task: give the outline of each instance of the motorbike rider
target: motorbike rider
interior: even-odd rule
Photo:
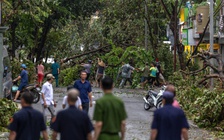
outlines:
[[[15,96],[14,101],[16,101],[19,96],[21,91],[22,91],[22,89],[28,85],[28,73],[26,69],[27,69],[27,66],[25,64],[21,64],[21,72],[20,76],[19,76],[15,79],[12,81],[15,82],[19,80],[21,80],[20,83],[19,87]]]

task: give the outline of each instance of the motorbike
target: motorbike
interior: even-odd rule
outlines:
[[[40,88],[39,86],[34,84],[29,84],[31,85],[28,85],[23,89],[22,90],[20,93],[20,94],[17,100],[20,100],[21,96],[23,93],[23,92],[28,91],[33,95],[34,99],[33,98],[33,103],[37,103],[40,99],[40,93],[41,95]],[[14,99],[19,86],[18,87],[17,81],[13,81],[13,85],[12,85],[10,97],[12,101]]]
[[[144,104],[144,108],[145,110],[149,110],[150,108],[155,107],[158,109],[162,107],[163,106],[162,101],[163,98],[162,97],[164,90],[165,92],[166,86],[163,86],[161,90],[158,92],[152,91],[154,90],[149,90],[146,96],[144,97],[143,98],[144,102],[145,100]]]

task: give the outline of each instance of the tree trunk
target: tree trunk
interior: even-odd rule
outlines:
[[[40,40],[38,44],[37,53],[36,61],[39,61],[43,55],[44,52],[43,51],[44,46],[47,38],[47,34],[48,34],[52,26],[52,16],[50,16],[45,20],[44,25],[43,32],[41,36]]]

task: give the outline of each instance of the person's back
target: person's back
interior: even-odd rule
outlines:
[[[43,125],[44,119],[43,121],[43,116],[40,112],[35,110],[31,107],[28,107],[24,108],[16,113],[14,117],[17,119],[18,125],[16,126],[17,130],[17,135],[16,140],[39,140],[40,137],[36,137],[39,136],[41,131],[42,131],[42,128],[44,128],[44,123]],[[11,125],[10,128],[15,127],[14,125]],[[32,133],[27,133],[30,132]],[[28,139],[23,139],[26,138]]]
[[[21,103],[22,109],[16,113],[14,115],[9,126],[10,134],[9,139],[22,140],[39,140],[40,138],[40,132],[42,132],[44,139],[45,140],[49,139],[48,138],[46,130],[46,126],[44,122],[44,118],[42,114],[38,111],[33,109],[31,106],[32,100],[33,102],[33,96],[27,91],[23,93],[21,97]]]
[[[53,63],[51,67],[52,71],[53,76],[54,75],[57,75],[58,73],[59,65],[56,61],[55,63]]]
[[[148,77],[150,72],[149,66],[145,66],[145,67],[142,74],[143,77]]]
[[[92,65],[90,64],[84,64],[85,71],[88,73],[92,72],[91,71],[91,69]]]
[[[64,140],[68,140],[72,138],[74,138],[77,140],[86,140],[87,138],[87,134],[90,132],[87,126],[91,125],[89,123],[89,119],[86,113],[79,110],[74,106],[70,106],[69,108],[62,111],[58,113],[57,117],[58,121],[57,124],[60,126],[58,132],[62,133],[61,134],[61,139]],[[52,126],[54,127],[53,124]]]
[[[39,64],[37,68],[38,70],[38,74],[42,74],[43,76],[44,72],[44,67],[41,63],[40,66]]]
[[[153,67],[150,68],[150,76],[152,77],[156,77],[157,69],[157,68],[153,66]]]
[[[112,94],[113,84],[113,80],[109,77],[105,77],[102,81],[101,87],[104,92],[105,93],[103,97],[97,100],[96,103],[93,118],[96,122],[95,125],[95,139],[100,140],[124,140],[125,126],[125,121],[127,117],[127,115],[125,109],[124,104],[120,99],[116,97]],[[120,131],[121,133],[121,138],[119,135]]]
[[[188,127],[187,121],[186,123],[185,120],[185,115],[183,111],[181,109],[174,107],[170,104],[171,105],[166,105],[162,108],[155,111],[154,118],[156,120],[155,123],[152,124],[152,127],[157,126],[158,132],[158,134],[156,140],[181,140],[181,134],[182,128],[187,127]]]
[[[21,75],[21,83],[26,84],[27,86],[28,82],[28,72],[26,70],[22,70]]]
[[[102,130],[102,133],[113,133],[120,132],[120,122],[126,117],[124,113],[125,112],[124,108],[124,104],[123,103],[120,99],[116,97],[112,94],[105,94],[104,97],[103,97],[96,101],[96,106],[100,105],[104,105],[99,107],[101,107],[101,111],[105,113],[104,114],[102,117],[101,115],[103,124]],[[96,113],[96,120],[97,118],[97,111]],[[109,129],[108,126],[111,126]]]
[[[67,99],[69,106],[69,108],[59,112],[56,117],[56,118],[51,125],[52,131],[53,129],[52,140],[56,140],[57,138],[57,133],[60,133],[61,137],[61,140],[69,140],[73,139],[78,140],[92,140],[91,132],[93,129],[92,123],[91,122],[87,114],[87,113],[84,112],[79,110],[75,107],[75,103],[79,94],[79,91],[75,89],[72,89],[68,91],[68,95]]]

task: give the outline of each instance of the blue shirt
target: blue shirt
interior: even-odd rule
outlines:
[[[40,138],[40,132],[46,130],[46,125],[45,125],[43,116],[39,111],[35,110],[31,107],[23,107],[21,110],[14,114],[12,121],[8,128],[12,131],[15,131],[17,135],[16,136],[16,140],[39,140]]]
[[[60,67],[58,63],[54,63],[54,65],[53,63],[51,67],[52,71],[53,76],[54,75],[58,75],[58,70]]]
[[[21,79],[21,83],[19,84],[27,85],[28,83],[28,72],[26,70],[22,70],[21,75],[20,73]]]
[[[189,126],[186,118],[184,113],[181,109],[173,107],[172,105],[165,105],[164,107],[159,109],[154,112],[154,117],[151,128],[153,129],[157,129],[157,131],[158,131],[156,140],[181,140],[181,132],[182,128],[186,128],[189,129]]]
[[[56,117],[56,121],[51,124],[51,128],[55,131],[61,134],[61,140],[69,140],[73,139],[78,140],[87,140],[87,135],[93,130],[93,126],[88,116],[85,112],[79,110],[74,106],[70,106],[69,108],[59,112]]]
[[[76,82],[75,80],[74,87],[75,88],[78,90],[79,90],[80,94],[80,98],[83,104],[84,103],[89,103],[89,99],[88,95],[91,91],[92,92],[91,84],[86,80],[85,81],[83,84],[81,80],[77,80]]]

